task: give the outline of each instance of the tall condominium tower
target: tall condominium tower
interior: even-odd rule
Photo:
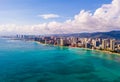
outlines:
[[[103,39],[102,42],[102,49],[107,49],[107,39]]]
[[[110,50],[113,51],[115,50],[115,41],[116,40],[112,39],[110,41]]]

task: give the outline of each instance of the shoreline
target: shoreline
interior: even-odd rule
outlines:
[[[106,53],[112,55],[116,55],[120,56],[120,53],[117,53],[105,50],[95,50],[97,51]]]
[[[93,50],[98,52],[102,52],[110,55],[114,55],[112,54],[120,56],[120,53],[117,53],[105,50],[92,49],[86,48],[74,47],[67,46],[63,46],[55,45],[51,45],[53,46],[57,47],[55,46],[60,47],[68,48],[72,48],[76,49],[74,48],[80,49],[91,50],[92,51]],[[49,45],[51,44],[45,44],[37,41],[33,41],[39,44]]]

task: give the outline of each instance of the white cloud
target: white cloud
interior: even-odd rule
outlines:
[[[39,24],[37,25],[27,25],[19,26],[14,24],[0,25],[0,34],[7,34],[11,33],[12,35],[12,33],[23,34],[58,34],[58,33],[60,34],[67,33],[90,32],[94,32],[107,31],[116,30],[120,30],[120,9],[119,4],[120,6],[120,0],[113,0],[111,4],[104,4],[93,13],[92,13],[89,11],[81,10],[79,14],[75,15],[73,21],[72,19],[66,20],[67,21],[60,23],[62,22],[51,21],[53,22]],[[43,18],[47,19],[49,18],[60,17],[56,15],[57,16],[51,15],[43,15]]]
[[[56,14],[44,14],[42,15],[37,15],[40,17],[44,19],[48,19],[55,18],[59,18],[60,16]]]

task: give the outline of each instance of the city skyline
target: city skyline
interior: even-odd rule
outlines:
[[[80,0],[75,2],[74,0],[68,1],[60,0],[62,1],[52,0],[54,1],[44,0],[34,0],[36,1],[28,0],[6,0],[2,1],[2,0],[0,2],[0,9],[1,13],[0,14],[1,17],[0,22],[1,20],[0,27],[0,35],[13,34],[55,34],[72,33],[91,32],[96,32],[116,30],[120,30],[120,24],[119,26],[120,18],[120,7],[119,9],[120,1],[118,0],[102,0],[98,1],[99,0],[86,1],[88,0],[84,1]]]
[[[111,53],[120,53],[120,40],[118,40],[111,38],[84,38],[77,36],[78,37],[72,36],[65,36],[67,37],[63,36],[65,37],[61,36],[42,36],[26,35],[17,35],[11,38],[14,38],[12,39],[18,40],[29,41],[33,41],[43,44],[49,45],[62,46],[71,47],[84,48],[88,49],[97,50],[107,51]]]

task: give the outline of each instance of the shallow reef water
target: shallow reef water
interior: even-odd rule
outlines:
[[[88,50],[80,48],[73,48],[54,46],[48,45],[38,44],[35,42],[29,42],[17,40],[3,39],[1,37],[0,42],[0,82],[120,82],[120,56],[114,54],[110,54],[98,51],[92,50]]]

